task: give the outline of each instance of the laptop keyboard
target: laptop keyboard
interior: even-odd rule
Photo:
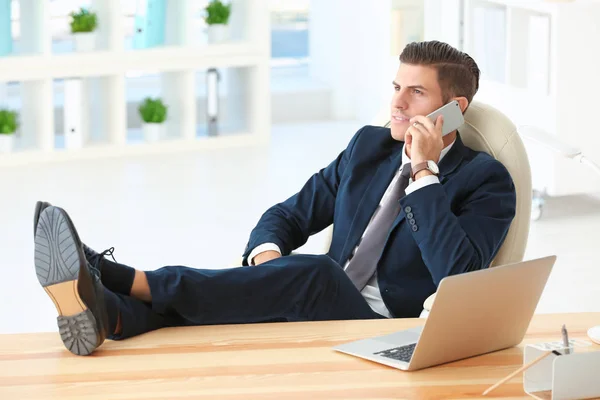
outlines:
[[[373,354],[396,360],[405,362],[409,362],[414,352],[416,346],[416,342],[412,344],[398,347],[389,349],[375,353]]]

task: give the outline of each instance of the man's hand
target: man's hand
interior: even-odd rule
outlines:
[[[407,154],[411,159],[411,163],[413,167],[418,164],[430,160],[438,163],[444,144],[442,138],[443,115],[438,117],[434,126],[430,119],[424,116],[416,116],[410,119],[411,126],[407,130],[405,137],[407,148]]]
[[[270,250],[257,254],[253,259],[254,265],[259,265],[271,260],[281,257],[281,255],[279,252],[271,250]]]

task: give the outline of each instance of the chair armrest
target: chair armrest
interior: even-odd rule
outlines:
[[[431,295],[424,301],[423,306],[424,310],[428,312],[430,312],[433,305],[435,299],[436,293],[434,293]]]

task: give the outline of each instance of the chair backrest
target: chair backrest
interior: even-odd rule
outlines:
[[[524,256],[528,238],[530,223],[532,192],[531,172],[528,158],[525,148],[514,124],[502,113],[496,109],[480,102],[473,101],[465,114],[465,123],[459,130],[461,138],[465,145],[474,150],[486,152],[498,160],[506,167],[514,182],[516,189],[516,214],[504,243],[490,266],[509,264],[522,261]],[[386,107],[373,120],[372,125],[379,126],[388,126],[390,118],[390,108]]]

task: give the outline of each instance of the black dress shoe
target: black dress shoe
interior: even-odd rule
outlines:
[[[40,215],[43,210],[51,205],[49,202],[37,201],[34,214],[34,238],[35,236]]]
[[[93,266],[100,270],[99,263],[106,254],[111,256],[115,248],[111,248],[101,253],[99,253],[82,243],[82,245],[86,260]],[[52,206],[50,202],[37,201],[34,214],[34,239],[39,219],[42,211],[48,207]]]
[[[82,243],[83,250],[87,261],[93,266],[101,272],[101,264],[100,264],[103,260],[105,256],[111,256],[116,263],[113,255],[114,247],[112,247],[100,253],[99,253],[92,249],[88,246]]]
[[[60,335],[67,349],[77,355],[90,355],[107,337],[108,318],[99,271],[87,262],[80,239],[70,218],[64,210],[53,206],[47,206],[40,211],[35,237],[35,264],[38,280],[53,301],[59,314],[57,319]]]

